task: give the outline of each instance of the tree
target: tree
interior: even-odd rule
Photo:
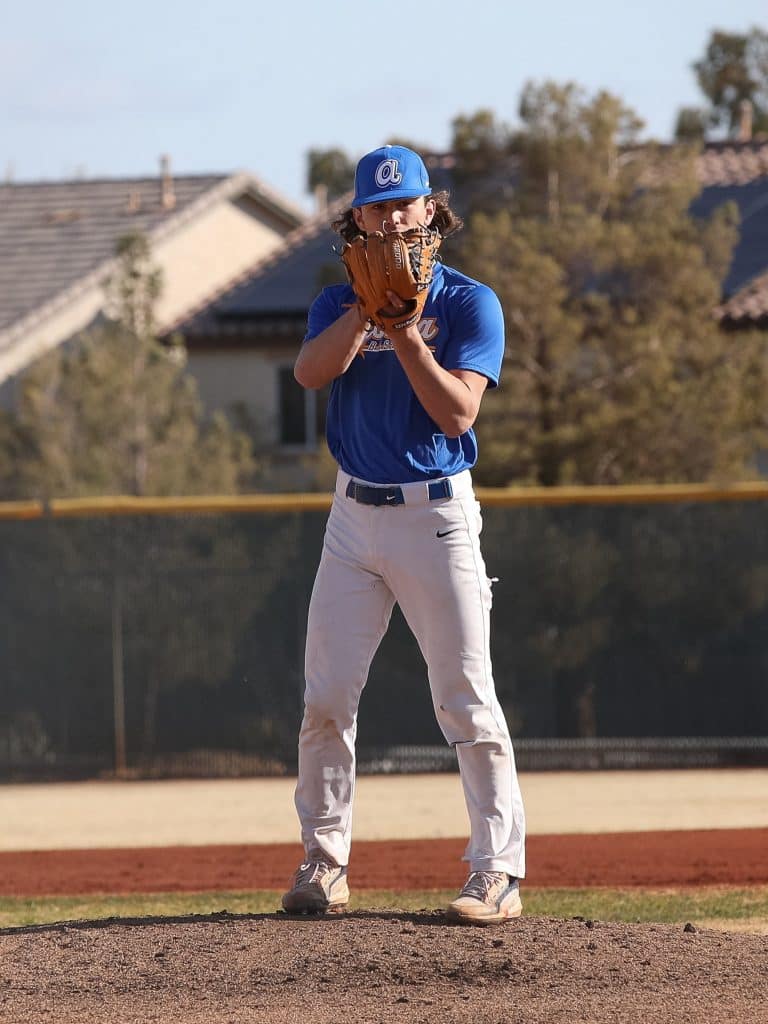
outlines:
[[[674,135],[677,142],[685,143],[702,142],[706,137],[708,125],[708,115],[706,111],[696,107],[686,107],[679,110],[676,122]]]
[[[451,149],[456,161],[455,174],[459,182],[491,172],[509,152],[515,135],[508,126],[498,120],[493,111],[489,109],[481,109],[470,115],[458,115],[452,122],[452,142]]]
[[[676,137],[680,139],[692,138],[691,131],[698,124],[717,132],[738,135],[742,116],[742,106],[746,101],[752,106],[752,130],[756,132],[768,132],[768,32],[754,26],[747,34],[730,33],[722,30],[712,31],[704,55],[692,65],[700,88],[710,105],[705,111],[687,107],[679,113]]]
[[[228,492],[237,491],[253,470],[250,440],[232,428],[221,413],[206,422],[193,378],[185,372],[185,349],[180,342],[162,345],[155,336],[154,305],[162,289],[159,272],[152,264],[148,241],[140,234],[122,238],[117,247],[117,270],[107,285],[107,309],[111,317],[37,361],[23,378],[17,413],[0,424],[0,486],[5,497],[37,498],[107,494],[149,495]]]
[[[687,211],[697,189],[691,150],[639,146],[640,120],[615,97],[602,92],[590,100],[576,86],[547,83],[527,88],[520,108],[525,127],[519,138],[520,180],[512,203],[504,209],[472,215],[464,242],[463,269],[496,289],[505,312],[507,343],[503,387],[488,395],[479,424],[482,456],[477,478],[485,484],[599,484],[700,480],[751,475],[753,455],[764,439],[765,423],[761,403],[767,381],[761,341],[748,333],[732,338],[720,333],[712,315],[738,230],[733,207],[719,208],[708,222],[696,222]]]
[[[426,143],[405,136],[395,135],[391,135],[386,138],[385,143],[388,145],[405,147],[413,150],[423,156],[426,156],[434,151],[434,147]]]
[[[451,196],[454,207],[461,210],[464,218],[475,212],[496,210],[508,204],[516,187],[515,141],[516,135],[507,124],[499,120],[494,112],[488,109],[481,109],[472,114],[460,114],[452,120],[451,154],[453,158],[451,177]],[[447,240],[445,254],[449,262],[455,262],[460,244],[454,236]]]
[[[308,156],[307,190],[313,194],[319,186],[327,190],[327,199],[331,201],[340,197],[352,187],[355,171],[355,163],[344,150],[337,148],[328,149],[309,149]]]
[[[140,339],[150,339],[155,333],[155,304],[162,294],[163,283],[161,270],[153,264],[150,246],[147,237],[137,231],[119,237],[115,247],[115,253],[119,269],[106,283],[106,308],[112,320]]]
[[[621,168],[621,151],[636,145],[643,124],[638,117],[617,98],[602,91],[591,102],[587,102],[582,90],[571,82],[561,86],[551,82],[540,86],[528,82],[521,96],[519,112],[525,129],[517,137],[517,149],[520,162],[520,180],[516,195],[516,204],[521,212],[556,223],[578,206],[583,206],[585,211],[603,217],[607,212],[613,198],[620,199],[635,191],[639,175],[638,168],[627,163]]]

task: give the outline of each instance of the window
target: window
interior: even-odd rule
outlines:
[[[278,373],[279,393],[279,435],[281,444],[315,448],[325,434],[325,419],[328,394],[328,388],[315,391],[302,388],[295,379],[292,367],[279,367]]]

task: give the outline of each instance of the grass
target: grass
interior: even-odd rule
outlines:
[[[523,891],[524,911],[527,916],[570,918],[578,916],[604,921],[677,923],[690,922],[705,927],[732,927],[744,930],[768,933],[768,885],[745,889],[717,888],[654,890],[624,889],[541,889],[526,887]],[[0,928],[48,924],[65,921],[112,918],[175,917],[211,914],[224,911],[234,914],[256,914],[273,913],[279,909],[281,895],[272,891],[176,893],[113,895],[94,895],[78,897],[0,898]],[[362,889],[353,894],[350,909],[396,909],[409,912],[430,911],[444,907],[456,893],[452,891],[399,892]]]

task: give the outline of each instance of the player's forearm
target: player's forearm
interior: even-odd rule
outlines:
[[[411,338],[406,337],[408,332],[402,332],[402,337],[393,341],[398,358],[418,399],[431,418],[448,437],[457,437],[466,432],[473,424],[478,414],[480,399],[464,381],[453,375],[438,364],[431,352],[417,333]]]
[[[345,372],[359,351],[365,337],[365,327],[355,306],[347,311],[324,331],[302,346],[295,363],[294,374],[299,384],[308,389],[317,389],[324,386]]]

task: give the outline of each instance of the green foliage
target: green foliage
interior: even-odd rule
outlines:
[[[149,241],[141,232],[132,232],[118,238],[115,249],[119,270],[106,284],[107,310],[111,319],[139,338],[151,337],[155,330],[154,307],[162,292],[163,284],[161,271],[153,264]]]
[[[423,156],[425,156],[433,151],[434,147],[424,142],[417,141],[407,137],[398,135],[390,135],[385,139],[385,144],[395,146],[399,146],[411,149]]]
[[[753,131],[758,132],[768,131],[768,32],[754,26],[747,34],[730,33],[722,30],[713,30],[704,54],[693,66],[699,86],[709,102],[708,119],[711,128],[737,135],[741,114],[741,104],[748,100],[753,106]]]
[[[610,212],[611,204],[618,204],[636,191],[640,170],[635,162],[622,160],[622,151],[636,144],[643,124],[619,99],[603,91],[589,102],[581,89],[571,82],[564,85],[548,82],[541,85],[529,83],[522,94],[519,110],[524,129],[518,138],[521,172],[518,205],[520,212],[556,219],[585,207],[588,212],[602,216]]]
[[[456,160],[455,174],[459,182],[474,175],[490,172],[509,153],[513,143],[514,134],[508,126],[497,119],[495,114],[490,109],[481,109],[471,115],[459,115],[452,121],[452,152]]]
[[[162,289],[159,272],[153,267],[147,241],[141,235],[130,235],[117,244],[118,271],[107,284],[108,309],[117,319],[103,322],[37,361],[22,379],[16,415],[0,419],[0,494],[5,498],[40,498],[110,494],[151,495],[237,492],[253,469],[250,440],[243,434],[233,430],[220,412],[206,423],[194,380],[185,371],[186,351],[179,341],[163,346],[154,335],[154,304]]]
[[[711,926],[719,921],[728,922],[744,921],[752,925],[755,932],[759,932],[768,918],[768,887],[760,886],[749,889],[717,888],[651,889],[531,889],[526,886],[524,892],[526,914],[560,917],[582,917],[598,921],[651,922],[674,924],[693,923]]]
[[[308,153],[308,163],[307,190],[313,193],[318,186],[324,186],[327,190],[327,194],[329,201],[338,198],[351,188],[354,177],[356,164],[345,151],[339,148],[328,149],[310,149]]]
[[[676,141],[686,143],[702,142],[706,137],[708,125],[708,112],[702,109],[691,107],[686,107],[679,110],[676,121],[674,136]]]
[[[764,419],[758,396],[767,383],[761,338],[740,334],[737,345],[719,330],[712,315],[737,234],[736,209],[724,206],[702,224],[687,212],[698,189],[690,148],[665,149],[637,144],[641,123],[619,100],[603,92],[590,100],[572,85],[528,86],[520,106],[525,126],[518,139],[520,179],[513,201],[501,208],[472,215],[464,240],[463,269],[498,292],[505,313],[507,342],[503,387],[487,396],[480,422],[482,459],[476,476],[482,484],[603,484],[721,479],[753,475],[752,456],[764,439]]]

